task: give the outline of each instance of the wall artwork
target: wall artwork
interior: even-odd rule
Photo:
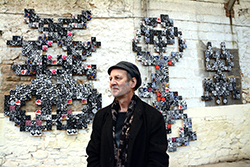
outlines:
[[[180,59],[183,55],[183,51],[187,46],[186,41],[182,39],[182,32],[177,30],[179,29],[174,26],[173,20],[169,16],[165,14],[161,14],[159,18],[155,18],[145,17],[143,21],[141,21],[140,28],[136,32],[136,36],[132,42],[133,51],[137,53],[137,58],[143,65],[148,66],[155,66],[155,72],[151,76],[151,83],[144,83],[142,87],[139,88],[139,96],[147,98],[153,97],[153,94],[156,94],[156,101],[153,101],[153,106],[159,110],[163,115],[165,120],[166,128],[166,133],[169,134],[171,133],[171,125],[175,123],[175,120],[182,119],[184,127],[179,128],[179,137],[168,137],[168,152],[176,151],[178,146],[185,146],[189,145],[189,141],[197,140],[196,132],[192,130],[192,120],[187,115],[184,111],[188,107],[184,99],[179,95],[177,91],[170,91],[169,78],[169,66],[174,66]],[[171,52],[169,56],[167,53],[167,45],[174,45],[177,37],[178,45],[178,52]],[[146,45],[148,49],[151,45],[153,48],[151,53],[142,47]]]
[[[206,70],[209,71],[215,72],[213,79],[209,78],[205,78],[204,81],[204,96],[202,96],[202,100],[206,101],[213,100],[213,96],[214,98],[215,96],[216,104],[222,104],[220,103],[227,104],[228,102],[228,96],[230,96],[230,94],[233,99],[240,99],[241,97],[240,91],[236,88],[236,78],[230,78],[226,77],[225,72],[230,72],[234,66],[234,62],[232,61],[233,57],[233,56],[226,48],[225,42],[221,42],[221,50],[216,50],[215,53],[212,49],[212,43],[208,42],[207,46],[207,50],[205,52]]]
[[[4,108],[4,112],[5,116],[9,116],[9,121],[14,121],[17,126],[20,126],[20,131],[30,132],[31,136],[41,136],[43,131],[47,131],[52,130],[52,126],[56,124],[57,130],[67,130],[67,135],[77,134],[78,129],[82,129],[87,128],[87,124],[90,123],[98,109],[102,107],[102,101],[101,94],[89,84],[77,84],[77,80],[72,78],[73,75],[86,75],[88,80],[93,80],[96,78],[97,68],[95,64],[87,64],[84,62],[101,44],[101,42],[96,41],[96,37],[91,37],[91,41],[72,41],[73,29],[87,29],[87,21],[91,21],[91,11],[82,11],[82,14],[72,15],[72,18],[59,18],[57,23],[53,22],[53,18],[41,18],[34,11],[34,9],[24,9],[24,22],[28,24],[30,28],[36,28],[42,35],[38,37],[38,40],[32,41],[25,41],[22,36],[13,36],[13,39],[7,41],[7,45],[11,46],[22,47],[22,55],[27,56],[27,61],[25,65],[12,65],[10,69],[14,70],[16,75],[35,75],[36,79],[31,80],[31,85],[16,85],[15,90],[11,90],[9,95],[5,95]],[[25,105],[27,101],[31,100],[32,96],[36,98],[35,103],[41,108],[36,111],[35,120],[31,119],[31,115],[26,115],[26,111],[20,108]],[[47,54],[55,41],[67,54],[63,55],[57,55],[53,59],[54,55]],[[71,106],[74,100],[80,100],[83,106],[82,113],[75,114],[72,111]],[[52,114],[52,106],[56,105],[56,113]],[[52,77],[56,77],[56,84],[52,84]],[[60,69],[56,68],[60,65]]]
[[[22,55],[27,56],[27,61],[25,65],[12,64],[11,69],[15,71],[15,74],[20,76],[27,75],[35,75],[36,79],[31,80],[31,85],[16,85],[15,90],[11,90],[9,95],[5,95],[4,110],[5,116],[9,116],[9,121],[14,121],[17,126],[20,126],[20,131],[29,132],[33,136],[41,136],[43,131],[51,131],[54,124],[58,130],[67,130],[68,135],[77,134],[78,129],[82,129],[87,128],[87,124],[91,122],[95,114],[102,106],[102,101],[101,94],[89,84],[77,84],[76,79],[73,79],[73,75],[86,75],[89,80],[94,80],[96,77],[97,69],[96,65],[83,63],[102,43],[97,41],[95,37],[91,37],[91,41],[72,41],[73,29],[85,29],[87,26],[87,21],[91,20],[91,11],[82,11],[82,14],[72,15],[72,18],[62,18],[58,19],[58,23],[54,23],[52,18],[41,18],[34,11],[34,9],[24,9],[24,21],[29,27],[38,29],[42,34],[36,41],[25,41],[22,36],[13,36],[13,39],[7,41],[7,45],[11,46],[22,47]],[[183,51],[187,46],[185,40],[182,39],[182,32],[176,27],[174,27],[173,20],[167,15],[162,14],[159,18],[153,18],[145,17],[140,26],[132,43],[133,49],[137,54],[137,60],[146,66],[155,66],[155,72],[151,76],[152,81],[149,83],[145,83],[139,89],[139,97],[150,98],[155,94],[157,98],[152,104],[163,114],[165,121],[167,134],[171,133],[171,125],[175,123],[175,120],[183,120],[183,127],[179,128],[179,137],[168,137],[169,144],[168,151],[176,151],[178,146],[185,146],[189,145],[189,141],[197,140],[196,132],[192,130],[192,121],[184,111],[187,107],[186,103],[178,93],[177,91],[170,91],[168,66],[174,66],[180,59],[183,55]],[[20,108],[34,97],[36,98],[35,103],[41,108],[36,111],[35,120],[23,110]],[[47,53],[55,42],[68,54],[54,56]],[[73,100],[80,100],[84,106],[81,113],[73,114],[71,107]],[[174,45],[176,41],[177,38],[178,52],[173,52],[169,55],[166,53],[167,49],[167,45]],[[147,51],[140,46],[143,42],[148,46],[153,46],[153,52]],[[56,105],[56,114],[52,113],[52,105]],[[52,77],[56,77],[56,83],[52,84]],[[155,29],[159,24],[162,29]],[[53,68],[58,66],[62,68]]]

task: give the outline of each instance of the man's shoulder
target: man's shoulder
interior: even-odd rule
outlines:
[[[137,104],[140,104],[137,109],[137,113],[140,113],[143,119],[148,120],[146,121],[149,126],[154,127],[158,125],[156,124],[160,124],[163,125],[164,119],[164,118],[161,112],[149,104],[141,100],[137,102],[139,103]]]
[[[96,114],[104,114],[110,111],[111,111],[111,104],[107,106],[103,108],[102,108],[99,110],[98,110]]]
[[[98,110],[94,117],[95,122],[98,124],[102,122],[102,120],[106,119],[109,114],[110,112],[111,114],[111,108],[110,110],[111,106],[109,105],[105,107],[100,109],[101,110]]]

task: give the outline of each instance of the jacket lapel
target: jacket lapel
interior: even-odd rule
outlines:
[[[113,125],[112,126],[113,119],[112,121],[111,107],[109,109],[110,113],[109,111],[108,114],[107,114],[105,122],[106,122],[106,126],[104,127],[107,131],[108,135],[107,133],[108,140],[108,144],[110,148],[111,151],[112,149],[113,154],[114,156],[114,152],[113,152],[114,148],[112,147],[114,147],[113,138],[113,133],[112,129]]]
[[[130,134],[129,147],[128,151],[128,155],[131,155],[133,146],[134,144],[135,139],[137,136],[138,132],[141,128],[143,122],[142,115],[142,103],[140,99],[138,98],[134,112],[134,116],[133,121],[131,127]]]

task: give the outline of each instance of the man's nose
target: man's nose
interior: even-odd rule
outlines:
[[[112,85],[112,86],[117,84],[117,82],[113,79],[110,80],[110,85]]]

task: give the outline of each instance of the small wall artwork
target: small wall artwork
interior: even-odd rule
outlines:
[[[206,70],[209,71],[215,72],[213,78],[205,78],[204,81],[204,95],[202,96],[202,100],[205,101],[209,101],[215,99],[217,105],[222,104],[227,104],[228,102],[228,98],[239,99],[241,98],[240,90],[236,88],[236,78],[231,77],[227,77],[226,73],[231,71],[234,66],[233,58],[235,57],[226,49],[226,47],[225,42],[221,42],[221,50],[216,50],[215,53],[212,49],[212,43],[208,41],[207,47],[207,51],[206,49],[205,54]]]

